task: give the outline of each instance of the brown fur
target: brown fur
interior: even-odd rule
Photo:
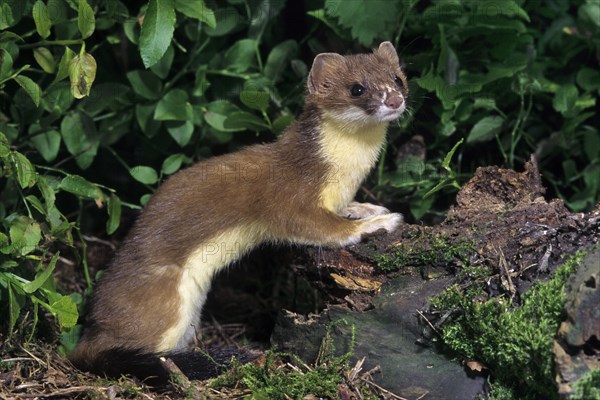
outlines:
[[[100,354],[116,349],[138,352],[142,354],[156,353],[162,335],[180,319],[181,298],[177,290],[183,279],[183,266],[192,254],[221,232],[240,226],[260,227],[255,244],[265,241],[334,246],[350,242],[362,234],[381,228],[392,229],[399,216],[393,214],[379,215],[360,220],[349,220],[321,206],[321,194],[328,182],[346,178],[337,175],[326,154],[322,154],[321,141],[323,118],[326,111],[347,109],[350,103],[372,115],[377,100],[372,93],[357,99],[350,97],[349,87],[359,82],[373,92],[383,89],[382,84],[393,85],[395,76],[399,76],[404,84],[399,93],[406,97],[406,79],[399,66],[397,57],[391,45],[383,45],[372,53],[345,57],[329,54],[317,56],[308,82],[309,92],[303,112],[297,121],[274,143],[251,146],[238,152],[203,161],[172,176],[156,192],[117,253],[96,291],[83,337],[70,358],[80,368],[100,372]],[[359,123],[353,130],[361,133]]]

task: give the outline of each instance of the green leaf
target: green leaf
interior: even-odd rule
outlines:
[[[270,98],[270,94],[266,92],[261,91],[249,90],[245,90],[240,93],[240,99],[244,105],[252,109],[258,110],[263,112],[267,110],[269,103]]]
[[[154,118],[159,121],[166,120],[170,120],[185,121],[193,119],[193,110],[191,105],[188,101],[188,95],[184,90],[178,89],[174,89],[167,93],[157,104],[154,114]]]
[[[249,38],[258,39],[262,36],[269,22],[275,21],[286,2],[286,0],[254,0],[246,3],[250,14],[249,25],[247,35]]]
[[[8,286],[9,308],[9,321],[8,332],[9,338],[12,334],[15,326],[19,316],[20,316],[21,310],[24,303],[24,296],[15,292],[15,289],[12,282],[8,281]]]
[[[142,196],[141,196],[140,200],[140,204],[144,207],[151,198],[153,196],[150,194],[146,194]]]
[[[494,110],[497,108],[495,99],[491,98],[476,98],[475,100],[474,107],[477,108],[482,108],[490,110]]]
[[[261,131],[268,130],[270,127],[260,118],[250,113],[241,111],[229,114],[226,118],[223,123],[223,127],[227,130],[234,131],[244,130]]]
[[[498,18],[498,16],[511,18],[512,17],[518,17],[530,23],[530,19],[526,11],[517,4],[519,3],[512,0],[489,0],[472,3],[476,8],[472,11],[479,14],[475,14],[490,17],[494,17]]]
[[[64,115],[70,107],[75,99],[72,95],[70,89],[70,85],[66,82],[61,82],[63,83],[54,84],[47,88],[41,103],[45,110],[57,117]]]
[[[588,1],[587,3],[580,6],[578,10],[578,17],[582,20],[588,22],[596,28],[600,28],[600,4],[596,1]]]
[[[185,158],[183,154],[178,153],[172,155],[168,157],[164,160],[161,168],[161,172],[166,175],[172,174],[178,171],[181,167],[182,163]]]
[[[34,293],[37,290],[44,285],[44,284],[52,275],[52,273],[56,266],[59,256],[59,252],[54,254],[54,255],[47,266],[37,273],[35,279],[32,281],[23,285],[22,288],[25,293],[30,294]]]
[[[47,7],[49,11],[49,16],[51,21],[53,25],[56,25],[67,21],[69,16],[68,14],[69,12],[66,5],[64,0],[47,0]]]
[[[170,44],[173,36],[174,27],[176,19],[173,0],[150,0],[144,18],[144,22],[141,28],[140,39],[140,51],[143,63],[146,68],[149,68],[155,64],[162,58]]]
[[[31,79],[23,75],[19,75],[14,78],[17,83],[22,87],[32,100],[36,107],[38,107],[40,102],[42,92],[40,88],[37,83],[36,83]]]
[[[1,3],[0,4],[0,30],[3,30],[8,28],[14,24],[15,20],[12,9],[10,4],[3,2]]]
[[[263,74],[274,82],[278,82],[280,80],[283,73],[292,59],[296,57],[298,53],[298,43],[294,40],[287,40],[281,43],[280,43],[273,48],[268,55]]]
[[[68,114],[64,117],[61,123],[61,134],[68,151],[77,158],[74,158],[81,169],[87,169],[92,163],[96,155],[99,144],[99,139],[95,125],[93,121],[87,114],[80,111],[76,111]]]
[[[86,0],[79,0],[78,16],[77,25],[83,39],[85,39],[91,36],[95,29],[95,16],[93,10]]]
[[[583,149],[589,162],[592,163],[596,162],[597,163],[600,159],[600,133],[597,131],[586,131],[583,137]]]
[[[194,129],[193,122],[189,121],[167,121],[166,126],[167,130],[172,138],[177,142],[180,147],[183,147],[188,144],[192,136]]]
[[[61,329],[71,328],[75,326],[77,322],[78,318],[77,306],[73,301],[71,297],[67,296],[62,296],[57,300],[52,302],[47,308],[51,313],[57,317]]]
[[[293,115],[289,114],[283,114],[273,121],[272,127],[273,131],[277,134],[281,133],[286,129],[293,123],[295,119]]]
[[[450,164],[451,160],[459,146],[464,142],[464,138],[460,140],[453,146],[453,147],[446,155],[443,160],[441,164],[442,168],[450,172],[451,170]]]
[[[576,79],[579,86],[586,91],[592,91],[600,89],[600,71],[589,68],[583,68],[578,71]]]
[[[42,238],[40,225],[35,221],[24,216],[21,216],[12,221],[9,231],[11,240],[12,251],[15,251],[22,256],[24,256],[34,251],[37,245]]]
[[[42,204],[42,202],[35,196],[33,195],[29,195],[25,197],[26,202],[29,204],[36,210],[41,214],[45,214],[45,208]]]
[[[480,142],[489,140],[494,137],[500,130],[504,120],[501,116],[490,116],[483,118],[474,125],[469,134],[467,138],[467,143]]]
[[[398,20],[400,12],[398,5],[402,3],[385,0],[366,1],[358,0],[347,0],[343,1],[335,0],[325,0],[325,8],[328,15],[338,19],[340,25],[351,30],[352,37],[356,39],[363,45],[368,47],[372,46],[375,38],[390,36],[391,32]]]
[[[226,7],[222,8],[219,8],[214,11],[214,14],[216,22],[216,26],[212,27],[208,26],[204,28],[207,35],[215,37],[222,36],[226,35],[234,31],[237,27],[241,25],[242,17],[235,8],[231,7]]]
[[[251,66],[253,66],[256,60],[256,52],[257,42],[253,39],[242,39],[233,44],[227,51],[224,56],[223,65],[229,70],[238,73],[246,72]]]
[[[120,224],[121,210],[121,202],[119,197],[113,194],[108,200],[108,205],[107,209],[109,218],[108,218],[106,226],[106,232],[110,235],[114,233],[118,228]]]
[[[153,137],[159,130],[162,122],[154,120],[154,114],[156,106],[155,104],[149,105],[137,104],[135,108],[136,119],[140,127],[146,136],[149,138]]]
[[[37,185],[44,199],[45,203],[46,212],[49,213],[51,209],[55,208],[55,192],[48,182],[45,176],[39,176],[38,178]]]
[[[68,47],[65,47],[64,53],[58,65],[58,71],[54,80],[56,82],[57,82],[69,76],[69,67],[71,60],[75,57],[75,53]]]
[[[169,46],[165,53],[159,61],[150,68],[152,72],[162,79],[166,79],[168,77],[174,58],[175,53],[173,49],[173,46]]]
[[[47,48],[43,47],[38,47],[33,50],[33,54],[35,59],[42,69],[47,73],[53,73],[56,68],[56,63],[52,54]]]
[[[565,159],[562,163],[563,171],[564,175],[567,180],[570,180],[577,175],[578,171],[577,170],[577,166],[574,160],[570,159],[566,160]]]
[[[188,17],[193,18],[205,23],[211,28],[215,29],[217,25],[214,11],[207,7],[204,0],[175,0],[175,9]]]
[[[218,100],[212,102],[207,105],[207,111],[204,115],[204,118],[209,125],[218,131],[225,132],[241,131],[245,128],[236,128],[238,129],[226,128],[224,125],[226,118],[231,114],[235,112],[241,111],[238,107],[226,100]]]
[[[52,22],[49,16],[48,9],[45,3],[41,0],[37,0],[33,6],[32,13],[37,32],[42,38],[46,39],[50,35],[50,31],[52,24]]]
[[[61,140],[61,136],[59,132],[55,130],[49,130],[49,131],[33,136],[31,140],[34,146],[38,151],[44,159],[45,161],[50,162],[54,161],[56,159],[60,146]]]
[[[135,70],[127,73],[126,75],[134,92],[141,97],[150,100],[156,100],[160,98],[162,87],[162,82],[156,75],[149,71]]]
[[[129,172],[134,179],[144,184],[149,185],[156,184],[158,181],[158,176],[157,172],[153,168],[146,166],[136,166],[131,168]]]
[[[70,60],[68,68],[71,85],[71,93],[75,98],[80,99],[90,94],[91,87],[95,79],[97,67],[96,61],[92,55],[86,52],[82,54],[77,55]]]
[[[193,96],[202,97],[206,91],[210,87],[210,83],[207,78],[206,73],[207,69],[207,65],[202,65],[196,69],[195,77],[194,88],[191,94]]]
[[[5,158],[9,156],[11,152],[10,149],[10,144],[6,136],[3,132],[0,131],[0,158],[4,159]]]
[[[90,93],[90,96],[87,97],[80,103],[82,108],[91,116],[94,117],[106,110],[112,110],[120,104],[129,102],[128,94],[130,87],[121,83],[111,82],[104,82],[95,85],[95,90]],[[124,109],[122,114],[125,114]],[[104,122],[107,120],[101,120]]]
[[[0,47],[0,81],[7,79],[12,73],[13,61],[12,57],[8,51]]]
[[[79,197],[86,199],[90,199],[102,202],[104,198],[103,194],[100,188],[96,185],[88,181],[84,178],[80,176],[76,175],[69,175],[62,179],[59,185],[60,189],[73,194]]]
[[[22,154],[18,152],[14,151],[11,154],[12,162],[15,168],[17,176],[17,180],[20,186],[24,189],[30,187],[34,185],[36,181],[36,173],[34,168],[30,161]]]
[[[573,109],[578,98],[579,94],[577,87],[573,84],[565,84],[567,85],[560,86],[556,92],[553,99],[553,106],[555,110],[564,114],[568,112]]]

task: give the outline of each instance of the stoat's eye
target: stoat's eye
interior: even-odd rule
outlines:
[[[396,84],[399,88],[403,88],[404,84],[401,78],[397,76],[396,75],[394,80]]]
[[[355,84],[351,87],[350,92],[353,98],[354,97],[358,97],[362,96],[365,92],[366,91],[365,87],[359,84]]]

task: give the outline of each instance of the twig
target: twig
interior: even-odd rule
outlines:
[[[430,391],[427,391],[424,393],[415,400],[419,400],[425,397],[429,392]]]
[[[360,379],[367,384],[375,388],[379,391],[391,397],[392,398],[399,400],[409,400],[409,399],[396,395],[371,381],[367,379],[361,377]]]
[[[538,272],[540,272],[544,273],[548,271],[548,264],[552,251],[552,245],[553,244],[549,243],[547,248],[539,263]]]
[[[159,359],[162,365],[169,374],[171,383],[172,386],[178,391],[186,394],[186,397],[195,398],[200,398],[204,397],[197,387],[191,383],[189,379],[171,359],[163,357],[160,357]]]
[[[34,361],[34,359],[33,358],[23,357],[17,357],[13,358],[3,359],[0,361],[3,363],[17,362],[22,361]]]
[[[109,247],[115,252],[116,248],[115,244],[109,241],[101,239],[95,236],[83,235],[84,239],[89,242],[93,242],[103,244]]]
[[[47,363],[42,360],[36,356],[34,355],[22,346],[21,345],[21,349],[24,351],[31,357],[40,364],[46,368],[48,367]]]
[[[373,375],[382,371],[380,365],[376,365],[375,367],[369,370],[362,374],[361,379],[365,379],[368,377],[372,378],[372,374]]]
[[[84,392],[91,390],[105,390],[102,388],[91,386],[77,386],[63,389],[60,389],[50,393],[36,393],[18,394],[16,398],[41,398],[56,397],[68,395],[75,393],[79,393]]]
[[[511,275],[508,269],[508,264],[501,248],[497,248],[497,254],[499,254],[499,258],[498,263],[502,268],[506,277],[508,286],[508,288],[511,294],[510,300],[511,304],[513,300],[516,293],[516,290],[513,284],[512,280]]]
[[[416,309],[416,311],[425,321],[433,330],[438,336],[441,336],[440,332],[435,328],[435,327],[428,319],[420,310]]]

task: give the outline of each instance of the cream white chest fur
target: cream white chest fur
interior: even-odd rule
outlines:
[[[335,120],[325,116],[322,126],[322,134],[320,140],[321,154],[332,167],[321,195],[322,206],[331,211],[338,213],[352,201],[359,187],[375,164],[378,158],[385,140],[386,131],[388,124],[384,123],[361,127],[357,129],[355,125],[344,125]]]

